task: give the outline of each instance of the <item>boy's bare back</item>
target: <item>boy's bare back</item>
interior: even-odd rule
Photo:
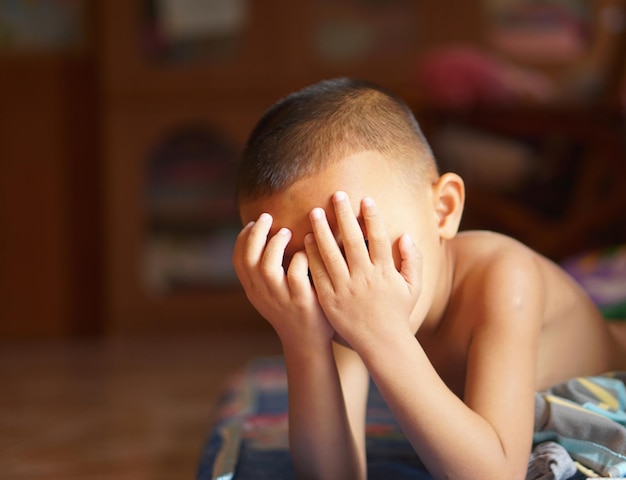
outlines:
[[[499,299],[488,284],[489,272],[496,269],[501,265],[519,269],[518,275],[527,275],[539,282],[537,291],[543,295],[538,351],[536,388],[540,390],[575,376],[596,374],[608,371],[626,368],[626,361],[623,354],[624,348],[618,344],[608,325],[581,287],[557,265],[511,238],[491,232],[475,231],[459,233],[450,243],[450,253],[454,271],[453,287],[446,314],[436,332],[420,330],[418,336],[436,369],[445,376],[444,380],[462,397],[465,380],[465,355],[475,329],[477,299],[483,296],[490,302],[497,303]],[[451,358],[457,358],[456,368],[450,363]],[[619,329],[619,323],[611,326],[615,330]],[[443,335],[436,333],[444,331],[449,335]]]

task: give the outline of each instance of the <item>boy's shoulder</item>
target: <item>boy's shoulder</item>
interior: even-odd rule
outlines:
[[[451,247],[455,262],[460,263],[471,262],[476,268],[483,264],[487,266],[499,260],[516,259],[526,259],[529,257],[537,257],[538,254],[522,243],[508,236],[498,233],[490,231],[475,230],[460,232],[451,242]]]
[[[509,283],[515,277],[519,283],[527,283],[538,282],[546,269],[550,269],[548,260],[520,242],[503,234],[487,231],[467,231],[458,234],[451,242],[450,247],[452,255],[457,286],[467,288],[477,284],[480,290],[493,285],[497,285],[503,282]]]

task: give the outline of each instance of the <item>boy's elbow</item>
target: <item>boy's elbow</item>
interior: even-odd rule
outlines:
[[[501,479],[522,480],[526,479],[528,468],[528,462],[527,458],[524,462],[516,461],[512,461],[504,458],[503,461],[499,462],[495,465],[492,464],[487,466],[487,468],[480,472],[476,472],[476,474],[466,478],[471,478],[477,480],[494,479]],[[452,476],[447,478],[465,478],[465,477]]]
[[[490,455],[487,451],[483,456],[472,461],[467,461],[466,465],[457,465],[456,469],[450,464],[443,465],[438,469],[429,472],[436,480],[456,480],[460,479],[475,480],[499,479],[522,480],[526,479],[528,468],[528,457],[517,459],[508,458],[504,455]]]

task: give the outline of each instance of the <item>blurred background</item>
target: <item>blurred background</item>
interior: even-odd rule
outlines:
[[[377,82],[405,98],[417,116],[443,169],[462,173],[468,188],[463,228],[493,229],[512,235],[559,263],[579,253],[626,243],[625,81],[626,51],[626,1],[619,0],[0,0],[0,385],[0,477],[13,478],[187,478],[208,428],[209,413],[229,372],[251,357],[280,351],[272,332],[248,303],[233,274],[229,258],[239,223],[234,205],[233,180],[239,153],[251,129],[266,109],[288,93],[327,77],[354,76]]]
[[[237,157],[250,130],[267,107],[289,92],[329,76],[355,76],[378,82],[404,97],[415,111],[444,169],[462,173],[469,187],[464,228],[491,228],[513,235],[557,261],[582,250],[621,241],[625,237],[623,92],[625,55],[624,2],[617,0],[488,0],[435,2],[400,0],[211,1],[177,0],[0,0],[0,338],[89,336],[264,327],[243,299],[230,265],[230,250],[239,225],[232,200],[232,183]]]

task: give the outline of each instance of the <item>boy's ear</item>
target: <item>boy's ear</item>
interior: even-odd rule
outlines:
[[[457,234],[462,216],[464,204],[465,194],[464,182],[460,176],[454,173],[444,173],[433,186],[435,212],[437,216],[438,226],[440,236],[445,239],[451,239]]]

